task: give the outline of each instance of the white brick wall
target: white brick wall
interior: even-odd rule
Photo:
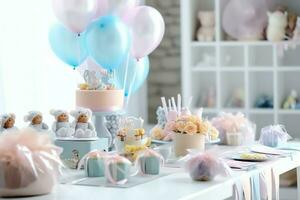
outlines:
[[[157,106],[161,104],[160,101],[160,97],[163,96],[170,97],[175,96],[179,93],[181,89],[180,76],[180,67],[181,63],[180,54],[180,0],[146,0],[146,5],[152,6],[160,11],[164,18],[166,25],[166,32],[162,42],[158,48],[150,55],[150,61],[151,67],[150,74],[148,80],[148,98],[149,108],[148,106],[149,120],[151,122],[156,122],[155,115],[155,111]]]

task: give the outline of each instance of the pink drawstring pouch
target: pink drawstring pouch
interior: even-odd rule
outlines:
[[[10,197],[39,195],[48,193],[52,191],[52,189],[56,183],[57,177],[61,172],[62,163],[59,156],[62,151],[60,148],[53,145],[48,135],[43,133],[39,133],[32,129],[22,129],[24,130],[15,131],[0,135],[0,196]]]
[[[279,125],[279,124],[277,125],[272,125],[265,127],[261,129],[261,135],[259,141],[262,144],[266,146],[273,147],[277,147],[284,144],[290,139],[292,138],[287,132],[287,131],[283,125]]]
[[[227,164],[226,165],[225,161],[220,158],[213,156],[212,153],[207,152],[205,153],[200,153],[193,156],[187,161],[185,167],[191,178],[196,181],[208,181],[212,180],[217,176],[219,175],[224,176],[230,176],[231,172],[231,170]]]

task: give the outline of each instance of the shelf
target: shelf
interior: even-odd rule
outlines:
[[[275,110],[274,112],[274,109],[270,108],[271,109],[263,108],[254,108],[249,110],[250,114],[274,114]]]
[[[208,107],[213,107],[204,109],[204,113],[209,117],[213,117],[220,112],[242,112],[256,122],[259,129],[270,124],[282,123],[287,126],[294,133],[300,135],[300,131],[297,133],[300,116],[300,110],[282,110],[281,106],[283,102],[293,89],[297,91],[300,100],[300,41],[288,41],[272,42],[263,40],[259,41],[226,41],[224,32],[222,29],[222,13],[224,6],[230,0],[181,0],[182,11],[181,14],[182,19],[185,23],[181,23],[182,37],[182,59],[183,63],[182,68],[183,74],[182,79],[183,97],[187,99],[193,95],[197,100],[207,93],[208,88],[215,88],[215,106],[208,106],[194,103],[193,107],[197,108],[201,106]],[[199,26],[199,21],[197,17],[199,10],[206,11],[215,11],[215,15],[216,19],[215,24],[215,41],[209,42],[203,42],[195,41],[195,33]],[[254,104],[257,98],[264,94],[273,97],[274,104],[274,108],[256,108]],[[237,93],[244,98],[244,102],[239,109],[233,104],[227,104],[237,89],[243,90]],[[275,0],[276,3],[286,5],[297,14],[300,15],[300,5],[299,1],[289,0],[282,2]],[[288,50],[280,57],[281,50],[288,45]],[[210,60],[213,62],[202,62],[200,61]],[[207,54],[211,55],[207,59]]]
[[[274,71],[274,68],[272,67],[250,67],[247,69],[251,72],[270,72]]]
[[[300,115],[300,110],[286,109],[281,109],[277,112],[279,112],[279,114],[286,115]]]
[[[277,68],[278,71],[287,72],[299,72],[300,70],[300,66],[281,66]]]
[[[251,113],[249,116],[249,119],[256,124],[256,139],[259,139],[261,129],[266,126],[274,124],[274,115],[272,114],[264,114],[258,113],[260,114],[255,114]]]
[[[216,70],[214,66],[202,66],[204,67],[200,66],[196,66],[198,67],[192,67],[192,71],[197,72],[214,72]]]
[[[220,70],[226,72],[243,72],[245,70],[244,67],[236,66],[229,67],[227,66],[223,66],[225,67],[221,67]]]
[[[215,108],[211,108],[205,107],[203,109],[203,113],[217,113],[218,111],[219,110]],[[193,108],[194,112],[200,111],[201,108],[194,108],[194,110]]]
[[[206,46],[210,47],[214,46],[218,43],[214,42],[206,42],[192,41],[191,43],[191,47],[208,47]]]

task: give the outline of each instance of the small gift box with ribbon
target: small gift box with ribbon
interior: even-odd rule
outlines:
[[[154,175],[158,175],[160,172],[161,167],[162,167],[164,162],[164,158],[158,153],[155,151],[151,149],[147,149],[140,153],[137,159],[137,163],[139,168],[140,173],[145,174]]]
[[[85,165],[85,171],[87,176],[90,177],[103,177],[105,172],[105,158],[107,157],[107,153],[102,151],[96,150],[90,152],[83,157],[79,163],[78,168],[79,169],[81,169],[83,165],[84,167]]]
[[[105,162],[105,177],[106,177],[108,182],[110,183],[119,185],[124,184],[128,181],[128,177],[130,176],[130,171],[132,163],[127,159],[124,157],[120,156],[116,154],[117,155],[112,155],[108,157],[107,158]]]
[[[256,125],[250,121],[241,113],[231,114],[233,113],[225,113],[221,112],[217,117],[213,118],[211,122],[213,126],[217,128],[220,134],[221,144],[236,146],[241,145],[245,145],[254,143],[255,139]]]
[[[200,153],[195,155],[194,155],[187,161],[186,165],[186,169],[190,175],[191,178],[196,181],[209,181],[214,179],[217,175],[228,176],[230,175],[231,171],[231,170],[227,164],[220,158],[215,157],[210,153]]]
[[[261,135],[259,141],[262,144],[266,146],[273,147],[277,147],[287,142],[291,137],[287,132],[284,126],[279,124],[277,125],[272,125],[265,127],[261,129]]]

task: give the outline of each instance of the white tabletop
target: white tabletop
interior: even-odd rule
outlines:
[[[296,152],[293,157],[278,158],[278,159],[258,164],[257,169],[249,171],[234,171],[233,176],[228,178],[219,177],[213,181],[205,182],[200,182],[192,181],[188,174],[182,169],[164,169],[175,172],[169,175],[159,178],[152,181],[129,188],[92,187],[72,185],[58,185],[53,193],[48,195],[28,198],[24,198],[22,199],[43,200],[58,200],[62,199],[79,200],[93,200],[97,199],[112,200],[128,199],[153,200],[157,200],[162,199],[167,200],[182,199],[186,200],[195,199],[225,199],[232,196],[233,186],[236,180],[246,176],[250,176],[251,174],[264,169],[268,167],[272,167],[280,174],[300,166],[300,152]],[[217,148],[222,152],[230,150],[236,150],[232,147],[227,147],[221,146]]]

